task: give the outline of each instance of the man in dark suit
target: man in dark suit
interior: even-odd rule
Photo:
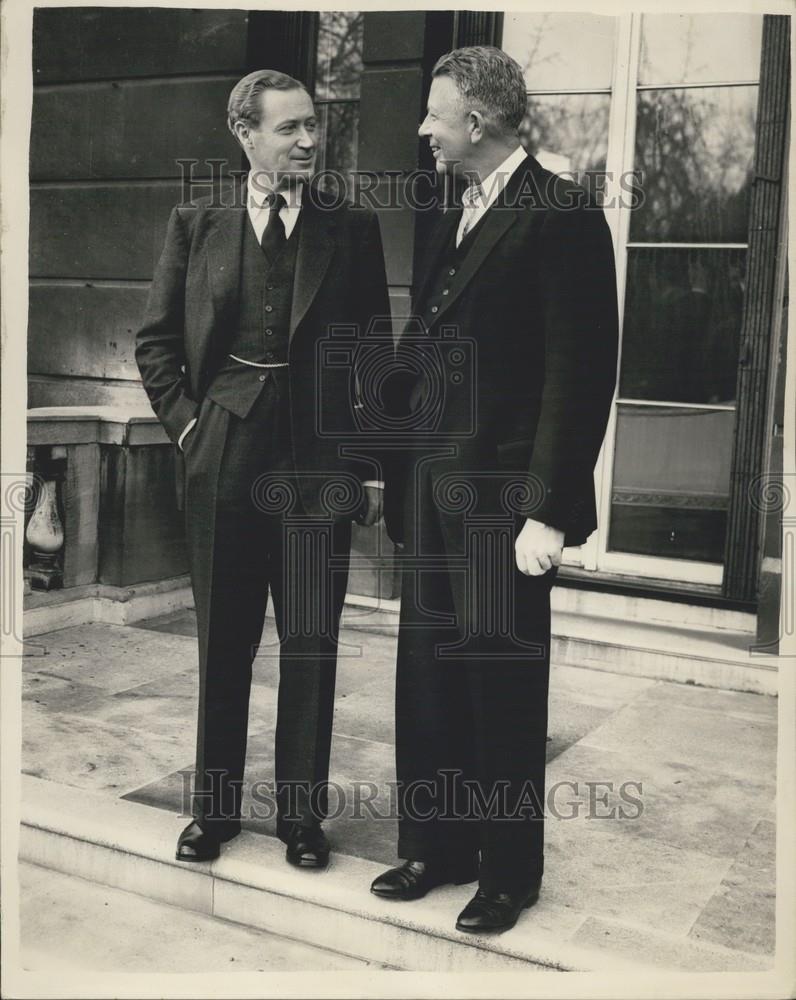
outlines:
[[[351,371],[322,364],[321,344],[334,332],[336,347],[366,331],[373,318],[390,316],[379,226],[373,213],[327,199],[311,182],[316,150],[316,117],[312,101],[303,84],[281,73],[260,70],[239,81],[228,100],[228,124],[249,159],[251,169],[239,197],[220,207],[209,199],[174,208],[137,342],[136,357],[151,404],[184,462],[186,529],[198,627],[200,682],[193,820],[178,838],[177,859],[187,861],[209,860],[239,831],[252,664],[261,636],[270,588],[280,641],[280,671],[275,748],[277,833],[287,845],[287,859],[298,866],[325,866],[330,848],[321,827],[326,808],[338,627],[346,586],[352,513],[369,525],[380,517],[381,493],[374,470],[353,455],[357,438]]]
[[[517,132],[527,104],[521,67],[497,48],[471,47],[448,53],[434,68],[427,115],[418,133],[429,140],[438,171],[468,184],[460,209],[446,211],[433,234],[414,294],[413,310],[422,328],[405,333],[398,350],[399,370],[411,373],[398,414],[411,427],[401,483],[387,482],[387,508],[403,508],[402,527],[393,515],[387,528],[405,544],[396,698],[397,773],[400,798],[398,854],[406,863],[377,877],[371,891],[389,899],[417,899],[438,885],[479,880],[478,892],[457,918],[460,931],[506,930],[537,899],[543,870],[543,820],[550,634],[550,592],[565,546],[582,544],[596,526],[593,472],[605,431],[615,380],[617,341],[616,287],[611,237],[602,211],[589,203],[583,188],[550,174],[521,148]]]

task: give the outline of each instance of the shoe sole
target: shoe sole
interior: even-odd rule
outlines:
[[[321,862],[311,861],[307,861],[299,859],[294,860],[286,857],[286,861],[292,866],[297,868],[314,869],[324,869],[328,867],[329,863],[329,858]]]
[[[497,934],[502,933],[515,927],[520,915],[518,914],[517,918],[511,923],[492,928],[475,928],[463,925],[457,921],[455,926],[457,930],[467,933],[480,934]],[[538,900],[539,896],[536,895],[524,903],[522,909],[525,910],[531,908]]]

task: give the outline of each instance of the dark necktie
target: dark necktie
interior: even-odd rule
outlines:
[[[280,211],[286,204],[285,198],[281,194],[277,193],[267,196],[270,206],[268,220],[261,239],[261,246],[270,263],[274,262],[286,243],[286,235],[284,223],[280,216]]]

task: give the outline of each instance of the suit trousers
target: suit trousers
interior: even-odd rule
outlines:
[[[202,637],[206,637],[205,655],[200,657],[200,688],[193,814],[205,828],[234,829],[240,825],[252,668],[260,646],[269,591],[272,597],[279,640],[279,681],[274,764],[277,810],[277,834],[284,837],[286,821],[309,825],[324,818],[326,811],[339,621],[346,589],[351,530],[349,521],[306,516],[301,505],[291,455],[287,369],[271,371],[262,392],[246,419],[241,420],[208,398],[203,403],[197,428],[198,440],[185,446],[188,466],[197,462],[204,440],[223,435],[223,448],[204,448],[205,453],[221,455],[217,474],[206,477],[215,483],[214,510],[209,600],[196,600],[201,655]]]
[[[550,632],[550,593],[557,569],[538,577],[525,577],[513,563],[513,526],[493,537],[481,536],[488,564],[479,568],[474,539],[450,549],[450,538],[457,533],[429,503],[407,529],[411,568],[404,568],[396,682],[396,753],[399,805],[399,856],[408,859],[449,861],[467,866],[480,860],[479,879],[482,888],[495,892],[527,886],[542,876]],[[497,605],[490,612],[482,598],[487,588]]]

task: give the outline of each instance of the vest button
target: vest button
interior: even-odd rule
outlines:
[[[265,306],[265,311],[269,313],[273,311],[273,306],[269,304]]]
[[[456,269],[454,268],[450,268],[448,273],[451,276],[455,275],[456,271]]]
[[[449,288],[448,290],[447,288],[443,290],[442,294],[446,297],[449,293]]]
[[[264,374],[260,374],[258,377],[260,382],[264,382],[265,381],[267,376]]]
[[[273,331],[271,328],[267,328],[265,331],[266,335],[269,336],[273,335]]]
[[[431,307],[431,311],[434,315],[435,314],[438,312],[438,306],[435,305]]]
[[[274,285],[269,283],[269,284],[266,285],[267,290],[274,290]]]

